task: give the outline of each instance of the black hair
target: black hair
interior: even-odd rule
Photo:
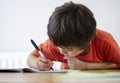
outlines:
[[[70,46],[80,46],[84,48],[90,41],[93,37],[95,35],[96,27],[96,21],[94,17],[92,12],[85,6],[81,4],[76,4],[72,2],[68,2],[61,6],[57,7],[56,8],[50,17],[49,20],[48,27],[47,25],[48,32],[47,32],[50,39],[56,46],[65,46],[63,47]]]

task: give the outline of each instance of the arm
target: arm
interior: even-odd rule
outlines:
[[[68,64],[71,69],[80,69],[78,70],[85,69],[107,69],[120,68],[120,65],[117,65],[113,63],[107,62],[95,63],[97,62],[88,62],[82,61],[76,58],[70,58],[72,59],[68,59]]]
[[[108,62],[96,63],[90,63],[86,62],[85,65],[86,63],[86,69],[107,69],[120,68],[120,64],[119,66],[113,63]]]

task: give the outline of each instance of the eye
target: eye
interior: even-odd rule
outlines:
[[[62,49],[66,51],[73,51],[73,48],[63,47],[58,47],[58,49]]]
[[[72,51],[74,49],[68,48],[65,49],[68,51]]]
[[[73,51],[73,49],[71,48],[62,48],[63,50],[68,51]]]

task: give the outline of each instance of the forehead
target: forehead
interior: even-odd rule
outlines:
[[[58,48],[67,49],[75,49],[80,47],[74,46],[69,46],[63,47],[65,46],[61,46]]]

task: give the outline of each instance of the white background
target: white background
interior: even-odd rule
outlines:
[[[30,40],[31,38],[35,40],[37,44],[38,44],[46,40],[47,36],[47,31],[46,31],[48,20],[51,14],[57,6],[61,5],[64,3],[70,1],[68,0],[0,0],[0,52],[30,52],[35,48],[31,45]],[[103,29],[111,33],[114,37],[120,46],[120,28],[120,0],[73,0],[73,2],[76,2],[81,3],[85,5],[94,13],[97,23],[97,27],[101,29]]]

